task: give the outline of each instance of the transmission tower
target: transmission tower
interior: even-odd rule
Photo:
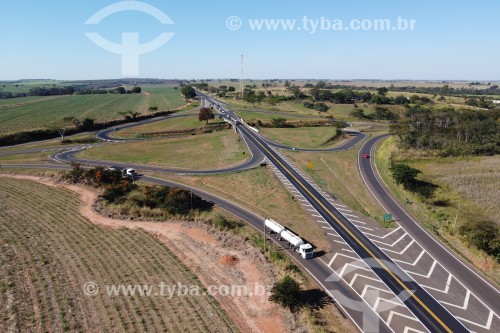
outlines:
[[[243,91],[243,84],[244,64],[244,57],[242,53],[241,56],[241,64],[240,81],[240,96],[242,100],[244,96]]]

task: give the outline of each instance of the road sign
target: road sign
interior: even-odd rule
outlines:
[[[310,169],[314,168],[313,167],[313,163],[312,162],[308,162],[307,167]]]
[[[384,215],[384,221],[389,221],[393,219],[392,214],[387,214],[389,213],[385,214]]]

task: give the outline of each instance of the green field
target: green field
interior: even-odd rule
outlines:
[[[30,81],[16,82],[0,82],[0,92],[23,93],[28,93],[30,89],[39,87],[48,88],[56,87],[71,86],[75,85],[73,82],[49,80],[28,80]]]
[[[157,107],[161,111],[174,109],[186,104],[178,90],[168,86],[144,86],[142,94],[122,95],[113,94],[99,95],[81,95],[17,98],[0,101],[0,136],[21,131],[40,129],[55,128],[62,125],[63,118],[72,116],[81,120],[86,117],[91,118],[98,122],[124,118],[121,112],[135,111],[147,115],[149,107]]]
[[[249,157],[245,144],[239,140],[239,137],[233,132],[229,130],[207,134],[182,137],[107,145],[92,148],[80,153],[77,157],[88,159],[156,165],[197,170],[201,170],[215,168],[222,168],[242,162]]]

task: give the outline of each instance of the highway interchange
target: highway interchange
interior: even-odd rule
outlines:
[[[251,153],[251,158],[240,165],[224,169],[195,171],[180,169],[84,160],[74,156],[90,146],[71,148],[54,154],[53,159],[60,164],[40,165],[9,165],[18,168],[68,168],[68,161],[96,166],[134,167],[142,172],[161,172],[187,174],[213,174],[239,171],[255,167],[263,163],[269,164],[277,176],[287,188],[310,213],[312,218],[323,228],[335,247],[332,253],[319,255],[311,260],[304,260],[280,242],[274,240],[336,300],[336,304],[342,311],[363,332],[494,332],[500,325],[498,314],[498,289],[467,264],[448,251],[432,236],[422,229],[412,216],[390,194],[376,173],[372,159],[361,159],[362,154],[374,155],[375,145],[385,137],[377,137],[366,140],[359,152],[358,167],[367,187],[385,210],[393,214],[398,223],[398,227],[388,232],[377,227],[374,221],[358,215],[330,194],[325,192],[290,162],[280,151],[284,149],[302,150],[302,148],[279,145],[261,136],[221,103],[199,92],[200,97],[215,107],[228,122],[232,122]],[[150,176],[143,176],[142,180],[162,185],[184,187],[227,210],[258,229],[262,229],[263,217],[256,214],[232,202],[201,190]],[[119,144],[124,139],[117,139],[110,136],[114,131],[146,123],[186,115],[178,114],[115,127],[98,133],[97,137],[107,144]],[[353,138],[340,147],[325,150],[330,151],[349,149],[361,143],[365,138],[364,134],[352,132]],[[32,149],[20,147],[22,149],[0,151],[0,155],[25,154],[48,149]]]

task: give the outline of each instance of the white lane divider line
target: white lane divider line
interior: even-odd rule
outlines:
[[[359,223],[364,225],[367,223],[365,222],[360,221],[356,220],[350,219],[348,220],[354,223]]]

